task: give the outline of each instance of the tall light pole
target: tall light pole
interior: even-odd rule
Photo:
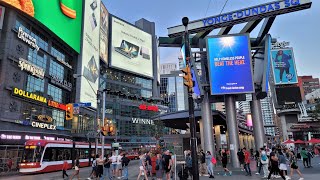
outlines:
[[[73,75],[74,78],[78,78],[82,76],[86,79],[92,90],[96,96],[97,100],[97,102],[96,117],[94,122],[95,140],[95,154],[98,154],[98,139],[97,135],[98,129],[98,123],[100,111],[99,112],[100,92],[98,89],[97,92],[96,92],[87,78],[81,74],[73,74]]]
[[[185,18],[182,18],[182,22],[185,27],[185,31],[184,36],[185,34],[184,40],[185,46],[186,68],[183,70],[186,75],[184,78],[188,81],[184,84],[188,86],[188,94],[189,114],[190,130],[191,134],[190,138],[191,146],[192,168],[193,180],[199,180],[198,158],[197,155],[197,148],[196,127],[196,123],[194,115],[194,103],[192,94],[193,88],[193,84],[191,70],[190,54],[189,39],[188,26],[189,20],[187,17],[183,17]]]

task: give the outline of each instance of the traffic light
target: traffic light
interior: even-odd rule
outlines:
[[[185,80],[184,85],[188,87],[189,92],[193,92],[192,91],[194,84],[192,79],[192,75],[190,66],[188,64],[184,69],[180,70],[186,75],[183,76],[184,80]]]
[[[73,118],[73,104],[67,104],[66,107],[66,120],[72,120]]]

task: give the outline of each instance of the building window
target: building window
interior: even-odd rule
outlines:
[[[28,75],[27,80],[27,86],[26,90],[29,92],[38,93],[36,94],[43,95],[44,89],[44,79],[37,78],[31,75]]]
[[[52,75],[59,77],[60,79],[64,79],[64,67],[53,60],[52,61],[51,59],[50,64],[49,74]]]
[[[68,62],[68,58],[67,60],[66,56],[60,48],[53,44],[51,48],[51,53],[53,56],[66,62]]]
[[[48,39],[38,31],[34,29],[30,30],[30,27],[28,27],[24,26],[21,22],[17,20],[15,24],[15,29],[18,30],[20,26],[23,30],[24,31],[29,34],[36,39],[37,43],[37,45],[41,48],[46,51],[48,51]]]
[[[44,70],[46,69],[47,57],[43,52],[32,50],[34,49],[29,48],[28,58],[28,62],[29,61],[38,66],[44,69]]]
[[[54,110],[52,112],[52,117],[54,121],[56,126],[63,127],[64,127],[65,113],[64,111]]]
[[[62,89],[61,89],[50,84],[48,86],[48,94],[52,99],[53,100],[57,102],[63,103],[62,102]]]

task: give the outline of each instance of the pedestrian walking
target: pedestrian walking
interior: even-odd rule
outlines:
[[[278,157],[277,157],[275,152],[275,148],[273,146],[272,151],[270,154],[270,163],[269,161],[270,171],[268,177],[268,179],[270,179],[272,174],[276,172],[276,173],[280,173],[281,174],[280,175],[284,180],[285,178],[280,172],[280,170],[278,166]]]
[[[163,179],[163,175],[164,169],[163,162],[161,156],[161,154],[157,154],[156,165],[155,169],[156,171],[156,176],[157,180],[161,180]]]
[[[112,180],[112,176],[110,171],[111,165],[110,155],[108,154],[107,153],[104,163],[104,168],[103,175],[106,179],[111,180]]]
[[[74,161],[74,167],[73,167],[75,171],[74,170],[74,174],[71,176],[70,180],[72,180],[74,176],[78,176],[77,177],[78,180],[80,179],[79,174],[80,169],[79,171],[80,166],[79,157],[77,157]]]
[[[63,167],[62,168],[62,172],[63,180],[66,175],[68,178],[68,173],[67,175],[66,171],[68,168],[68,164],[67,160],[64,160]]]
[[[170,151],[171,160],[171,164],[172,162],[171,167],[171,171],[170,169],[171,173],[171,178],[174,179],[173,177],[175,176],[176,168],[175,164],[176,162],[176,155],[175,155],[171,152]]]
[[[261,153],[260,154],[260,160],[262,168],[264,174],[263,178],[267,178],[268,174],[268,168],[269,160],[267,156],[267,151],[266,153],[265,148],[260,148]]]
[[[123,156],[122,157],[122,153],[120,153],[117,157],[117,168],[116,173],[118,178],[121,178],[122,176],[122,165],[121,160]]]
[[[246,173],[246,176],[251,176],[250,160],[250,155],[249,151],[246,150],[246,147],[243,148],[243,153],[245,158],[244,163],[245,163],[244,165]]]
[[[225,172],[223,176],[227,176],[227,171],[231,177],[232,173],[227,167],[228,159],[227,152],[223,149],[221,152],[221,158],[222,164],[224,171]]]
[[[260,158],[260,149],[259,151],[257,150],[255,154],[256,166],[257,164],[258,171],[254,174],[259,175],[260,175],[262,167],[261,161]]]
[[[308,162],[308,158],[307,151],[306,152],[305,148],[302,148],[301,152],[300,153],[303,160],[303,164],[305,168],[308,168],[309,166]]]
[[[97,178],[97,164],[96,160],[98,155],[96,155],[92,161],[92,170],[90,174],[89,179],[92,179],[93,177]]]
[[[314,156],[311,149],[309,149],[307,154],[308,160],[308,164],[309,166],[307,167],[312,168],[311,161],[311,160]]]
[[[280,174],[281,174],[287,178],[287,168],[286,159],[282,151],[279,149],[279,153],[278,151],[279,157],[279,163],[280,165],[279,164]]]
[[[186,164],[186,168],[188,171],[190,176],[192,177],[193,173],[192,175],[192,160],[191,153],[189,152],[186,157],[186,161],[185,159]]]
[[[201,149],[199,153],[200,153],[200,166],[199,173],[200,171],[200,176],[203,176],[206,172],[206,157],[204,156],[206,156],[202,149]]]
[[[209,173],[209,178],[214,178],[214,174],[213,167],[214,163],[216,163],[216,159],[212,156],[210,151],[207,151],[206,154],[205,158],[207,167],[208,175]]]
[[[126,158],[126,153],[123,153],[121,161],[122,165],[123,177],[124,180],[128,180],[128,167],[130,160],[127,156]]]
[[[172,164],[172,160],[170,155],[170,151],[168,150],[166,150],[162,158],[163,158],[164,165],[164,169],[166,174],[166,180],[170,180],[170,173],[172,166],[173,162]]]
[[[299,175],[300,176],[299,180],[304,180],[304,179],[301,172],[300,171],[297,164],[297,158],[293,152],[291,150],[289,153],[290,169],[291,167],[290,172],[290,177],[286,179],[291,179],[294,171],[296,171]]]
[[[145,159],[144,154],[141,154],[140,152],[139,157],[139,174],[137,178],[137,180],[140,180],[141,175],[145,177],[145,180],[148,180],[146,169],[145,164]]]
[[[7,163],[8,171],[6,172],[10,172],[12,170],[13,162],[12,158],[10,158],[8,157]]]
[[[147,174],[149,177],[149,174],[152,178],[152,163],[151,159],[150,152],[147,152],[146,155],[146,162]]]

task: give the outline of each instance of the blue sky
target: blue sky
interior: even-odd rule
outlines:
[[[132,1],[126,0],[103,0],[103,1],[110,13],[123,19],[131,23],[133,23],[141,18],[143,18],[156,23],[156,34],[163,37],[167,36],[167,28],[173,26],[181,24],[182,17],[187,16],[190,20],[190,21],[219,14],[226,0],[197,0],[136,0]],[[279,38],[280,41],[289,41],[294,50],[294,54],[296,61],[298,75],[312,75],[316,77],[320,77],[320,58],[318,54],[320,51],[320,0],[312,0],[313,3],[311,9],[291,13],[278,16],[272,26],[270,33],[274,38]],[[272,1],[268,0],[229,0],[223,12],[228,12]],[[179,50],[178,48],[160,48],[160,59],[161,63],[171,62],[178,63]],[[231,32],[238,32],[245,24],[234,26]],[[259,28],[262,23],[260,23],[256,30],[249,35],[254,38],[257,35]],[[209,1],[210,2],[209,9],[208,7]],[[218,32],[217,30],[212,33]]]

